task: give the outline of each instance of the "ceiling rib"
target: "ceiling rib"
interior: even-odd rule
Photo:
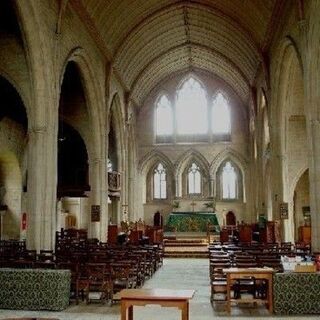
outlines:
[[[186,5],[194,7],[198,9],[203,8],[215,15],[217,15],[223,18],[230,23],[232,23],[248,40],[251,45],[255,48],[256,54],[262,61],[262,52],[257,40],[256,40],[251,32],[238,21],[233,18],[224,12],[210,4],[210,5],[202,3],[198,1],[192,1],[194,0],[187,1],[178,1],[172,4],[170,4],[152,12],[141,20],[129,30],[119,42],[119,46],[115,48],[113,59],[117,60],[119,54],[123,47],[126,43],[129,37],[145,24],[146,24],[148,20],[152,19],[162,14],[167,11],[170,11],[176,9],[185,9]]]
[[[70,4],[71,4],[73,9],[79,17],[82,20],[90,35],[97,45],[100,51],[107,61],[108,62],[112,63],[113,59],[112,60],[112,55],[106,45],[105,41],[102,37],[95,24],[95,23],[80,0],[69,0]],[[125,91],[128,91],[129,89],[119,73],[113,66],[113,73]]]
[[[270,46],[276,29],[280,20],[280,18],[283,14],[286,2],[285,0],[276,0],[272,12],[271,17],[269,20],[268,26],[267,26],[264,39],[261,48],[262,48],[262,52],[267,52]]]
[[[150,61],[148,63],[139,73],[135,78],[131,86],[131,91],[134,92],[136,86],[140,79],[147,71],[149,69],[161,59],[164,55],[170,54],[170,52],[177,50],[184,47],[189,47],[191,52],[192,47],[197,47],[205,50],[215,55],[219,56],[234,68],[241,76],[248,87],[249,89],[250,85],[250,81],[238,65],[224,54],[206,45],[192,42],[188,42],[172,47],[164,52],[163,52],[154,58]],[[190,66],[187,67],[190,69]]]

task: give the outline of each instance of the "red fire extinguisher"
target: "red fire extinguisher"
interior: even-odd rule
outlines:
[[[22,230],[26,230],[27,228],[27,214],[25,211],[23,214],[22,212],[21,224],[21,228]]]

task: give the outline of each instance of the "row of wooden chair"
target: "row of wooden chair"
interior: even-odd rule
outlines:
[[[71,296],[78,303],[80,297],[88,303],[93,300],[93,292],[99,296],[98,300],[102,302],[110,301],[111,304],[114,300],[114,294],[124,288],[136,288],[142,286],[145,280],[151,277],[154,273],[163,263],[163,248],[161,245],[127,246],[119,246],[93,241],[69,239],[65,237],[59,240],[56,253],[51,250],[41,250],[39,254],[33,250],[28,250],[23,246],[9,245],[7,242],[0,250],[0,267],[27,268],[42,268],[69,269],[71,272]]]

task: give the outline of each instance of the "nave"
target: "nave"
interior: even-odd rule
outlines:
[[[240,317],[244,320],[254,317],[259,317],[285,320],[289,319],[291,320],[313,318],[318,318],[318,316],[299,316],[283,317],[269,316],[268,312],[263,306],[259,307],[254,307],[250,305],[244,305],[240,307],[233,307],[231,316],[226,316],[222,303],[214,309],[210,302],[209,272],[208,259],[165,259],[164,264],[155,274],[152,279],[148,280],[145,284],[143,288],[193,289],[196,290],[194,298],[190,301],[190,320],[197,320],[222,319],[224,320],[233,319]],[[107,305],[92,303],[88,305],[81,303],[79,305],[71,304],[64,312],[50,312],[46,311],[40,312],[4,310],[0,310],[0,319],[26,317],[45,317],[50,319],[69,320],[119,320],[120,316],[120,305],[116,304],[111,307]],[[180,319],[180,314],[177,308],[161,308],[158,306],[148,306],[146,307],[135,307],[134,312],[134,320],[176,320]]]

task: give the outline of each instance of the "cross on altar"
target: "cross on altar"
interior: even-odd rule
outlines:
[[[198,204],[197,203],[193,201],[191,203],[192,208],[192,212],[194,212],[194,206]]]

